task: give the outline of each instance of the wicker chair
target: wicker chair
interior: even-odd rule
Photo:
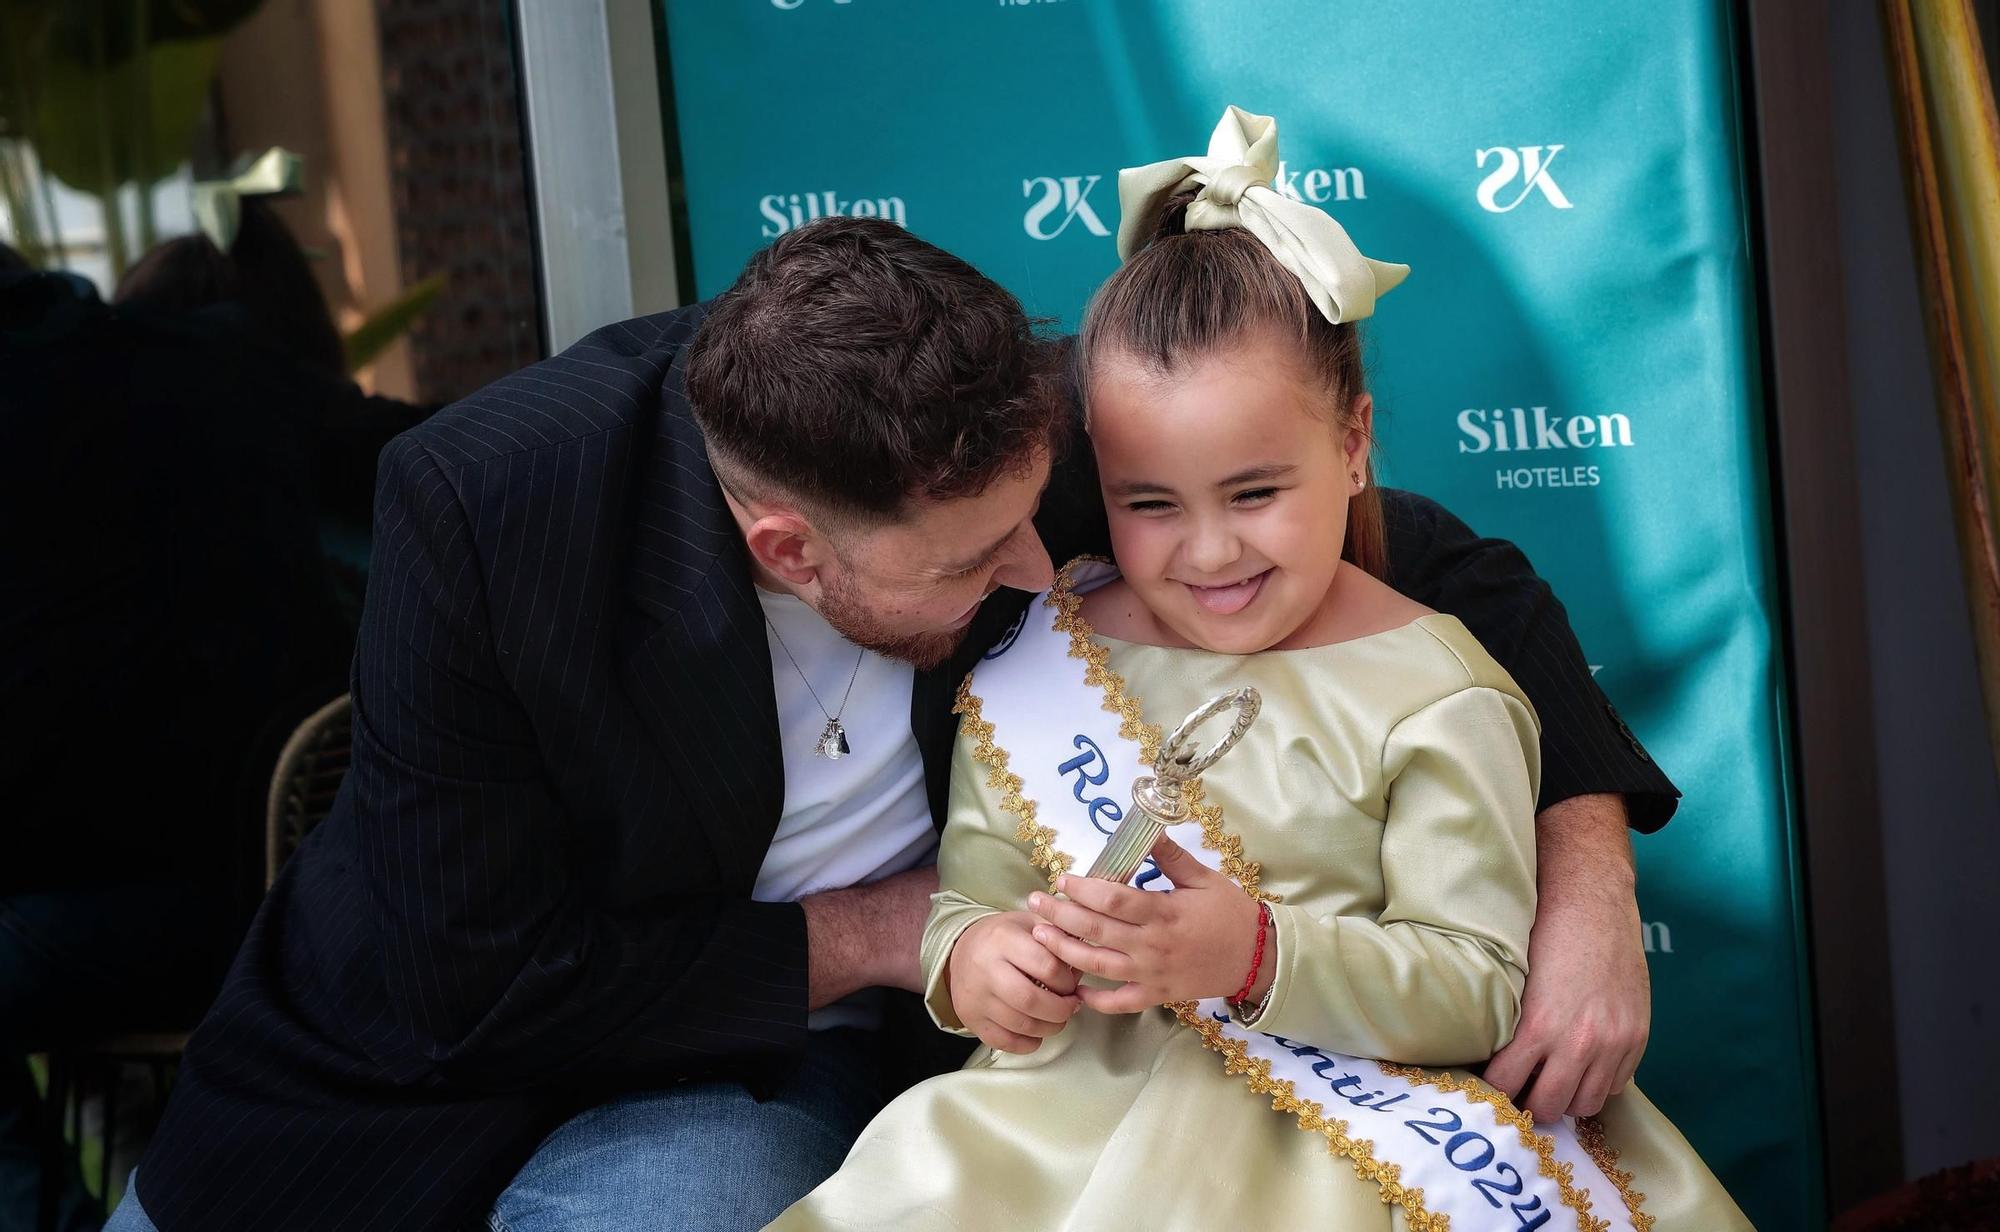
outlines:
[[[266,885],[274,881],[281,867],[309,833],[329,813],[351,760],[351,698],[343,694],[304,720],[281,751],[271,783],[267,808]]]
[[[82,1104],[93,1091],[104,1097],[104,1148],[99,1167],[99,1193],[108,1211],[111,1206],[112,1161],[119,1071],[127,1064],[145,1064],[152,1072],[156,1089],[164,1095],[171,1071],[187,1043],[186,1033],[121,1035],[86,1041],[48,1055],[48,1080],[41,1137],[42,1169],[38,1225],[44,1229],[55,1229],[68,1158],[66,1140],[73,1124],[81,1139]],[[296,728],[279,755],[267,798],[265,880],[267,887],[308,833],[328,814],[351,759],[351,701],[345,694],[314,712]]]

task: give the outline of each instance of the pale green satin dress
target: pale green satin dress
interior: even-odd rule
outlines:
[[[1150,722],[1170,724],[1215,694],[1248,684],[1263,693],[1264,713],[1242,743],[1206,776],[1206,797],[1260,868],[1262,889],[1277,894],[1277,982],[1259,1030],[1355,1055],[1435,1067],[1480,1063],[1512,1037],[1535,910],[1533,809],[1539,772],[1538,722],[1518,687],[1455,618],[1432,614],[1400,628],[1336,645],[1242,657],[1097,639]],[[1313,1135],[1251,1092],[1165,1010],[1109,1017],[1085,1010],[1031,1055],[979,1049],[962,1070],[917,1085],[890,1104],[864,1132],[839,1172],[771,1225],[780,1229],[1322,1229],[1340,1232],[1404,1228],[1404,1217]],[[1048,888],[961,730],[939,863],[941,883],[922,941],[930,1007],[941,1027],[961,1032],[943,975],[950,950],[967,925],[994,911],[1024,908],[1029,892]],[[1600,1120],[1656,1232],[1725,1232],[1750,1226],[1692,1148],[1634,1089],[1613,1099]],[[1575,1213],[1561,1210],[1548,1232],[1575,1229]],[[1200,838],[1190,826],[1176,835],[1189,848]]]

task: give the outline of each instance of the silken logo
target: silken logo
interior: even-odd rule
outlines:
[[[1074,223],[1080,223],[1089,234],[1103,238],[1113,234],[1093,204],[1092,193],[1104,179],[1102,175],[1035,176],[1022,181],[1023,196],[1030,202],[1022,220],[1025,232],[1032,238],[1044,242],[1062,235]],[[1282,160],[1270,187],[1290,200],[1316,204],[1367,199],[1365,176],[1359,167],[1295,167]]]
[[[831,189],[818,192],[768,194],[759,200],[760,213],[766,221],[759,231],[764,238],[774,238],[820,218],[836,216],[879,217],[907,227],[905,200],[899,196],[844,199]]]
[[[1623,412],[1604,415],[1552,415],[1548,406],[1518,407],[1466,408],[1457,415],[1458,453],[1480,455],[1586,451],[1633,447],[1632,422]],[[1564,458],[1531,459],[1509,456],[1495,472],[1496,487],[1505,490],[1599,487],[1605,475],[1600,465],[1571,464]]]
[[[1550,167],[1565,146],[1558,144],[1549,146],[1497,147],[1476,150],[1476,166],[1483,169],[1492,161],[1497,160],[1495,167],[1479,185],[1476,196],[1481,207],[1490,212],[1502,213],[1512,211],[1538,189],[1547,203],[1558,209],[1570,209],[1574,206],[1550,173]],[[1499,194],[1519,180],[1519,190],[1503,203]]]
[[[1107,237],[1112,234],[1093,206],[1089,196],[1104,177],[1098,175],[1081,176],[1040,176],[1022,180],[1022,195],[1031,201],[1023,217],[1024,230],[1031,238],[1041,241],[1053,240],[1064,233],[1072,223],[1079,222],[1092,236]]]
[[[1552,415],[1547,406],[1517,407],[1505,408],[1467,408],[1459,412],[1456,422],[1461,434],[1457,452],[1464,454],[1629,447],[1633,445],[1631,418],[1621,412],[1608,415]]]
[[[807,0],[769,0],[774,7],[781,10],[789,11],[801,8]],[[832,3],[844,6],[850,4],[853,0],[832,0]]]

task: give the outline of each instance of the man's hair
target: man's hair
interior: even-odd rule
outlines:
[[[960,259],[884,220],[834,216],[790,232],[753,257],[732,287],[716,300],[693,341],[686,372],[686,390],[722,481],[741,499],[788,497],[821,514],[870,518],[895,514],[911,499],[943,500],[976,495],[1000,475],[1020,473],[1039,449],[1059,447],[1070,414],[1059,359],[1010,293]]]

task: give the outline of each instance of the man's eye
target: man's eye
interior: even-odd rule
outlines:
[[[1259,504],[1266,503],[1277,495],[1279,489],[1268,487],[1239,492],[1233,499],[1237,504]]]

